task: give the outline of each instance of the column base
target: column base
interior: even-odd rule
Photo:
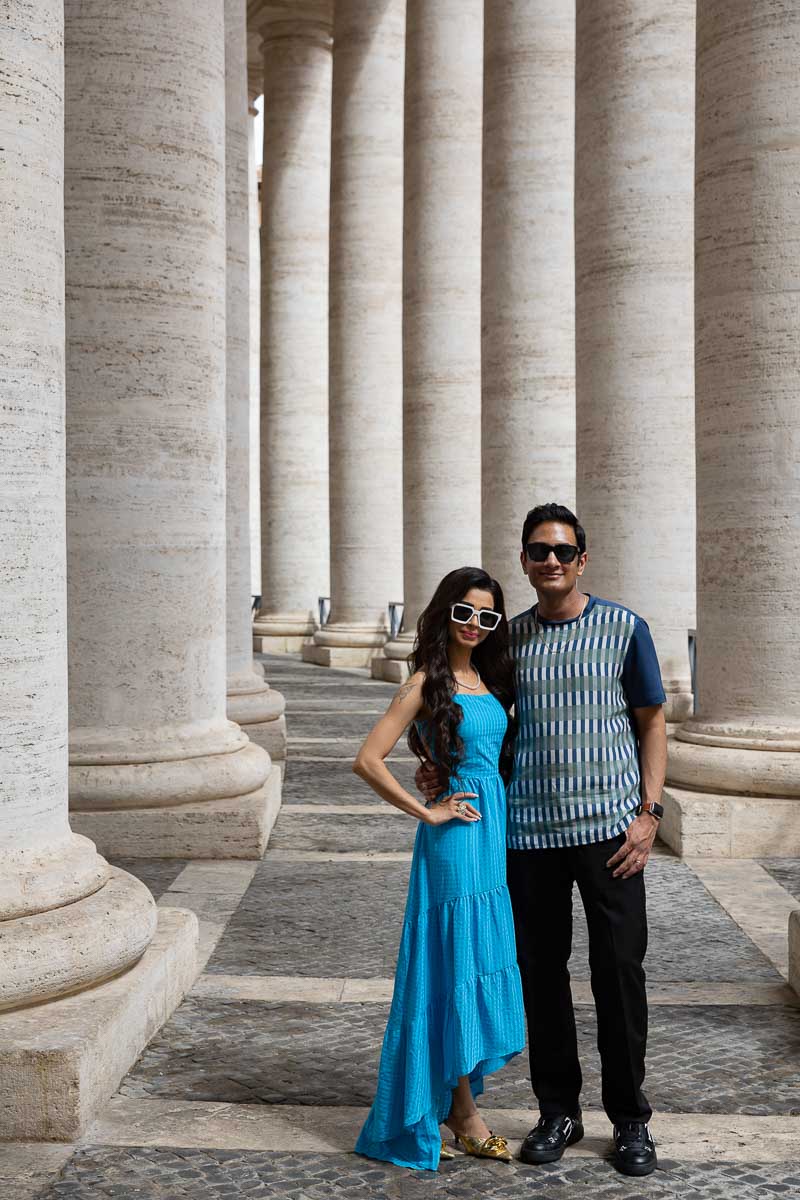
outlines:
[[[284,766],[287,754],[287,729],[285,716],[282,715],[276,719],[263,722],[247,723],[241,722],[241,726],[255,745],[267,751],[273,761],[273,769]]]
[[[311,619],[300,614],[284,614],[269,615],[258,613],[253,623],[253,644],[254,652],[267,654],[274,653],[299,653],[312,637],[315,630],[315,624]]]
[[[313,643],[304,647],[302,653],[303,661],[326,667],[369,667],[372,660],[381,654],[387,639],[386,631],[378,626],[340,622],[332,622],[315,633]]]
[[[800,908],[790,912],[788,933],[789,939],[789,984],[800,997]]]
[[[27,1008],[94,987],[131,969],[145,953],[156,930],[157,916],[154,900],[148,888],[130,873],[106,865],[107,877],[102,886],[78,900],[43,911],[5,920],[0,925],[0,1012]]]
[[[0,1015],[0,1139],[11,1141],[71,1141],[79,1137],[111,1096],[142,1050],[179,1004],[196,976],[198,929],[196,916],[182,909],[158,909],[158,929],[142,959],[122,976],[73,996]]]
[[[749,796],[690,791],[667,784],[663,792],[664,816],[659,829],[659,836],[670,848],[682,857],[723,857],[727,858],[800,857],[800,799],[788,797]]]
[[[277,763],[263,785],[250,794],[192,804],[98,811],[72,811],[71,818],[72,829],[91,838],[105,857],[133,858],[230,859],[258,860],[262,857],[281,805],[282,773]]]
[[[287,738],[284,697],[265,682],[263,674],[255,669],[246,676],[229,680],[227,699],[227,717],[241,728],[255,745],[267,751],[273,762],[285,760],[287,752]]]
[[[302,654],[302,661],[320,666],[338,668],[364,668],[369,667],[373,659],[380,654],[380,647],[359,647],[325,646],[318,645],[312,642],[303,647]]]
[[[413,634],[401,633],[397,638],[387,641],[383,648],[382,657],[373,661],[371,669],[372,677],[385,681],[399,684],[405,682],[409,676],[408,657],[413,649],[414,641]]]
[[[253,647],[254,653],[267,654],[291,654],[300,653],[311,641],[310,637],[304,636],[259,635],[254,632],[253,639]]]
[[[681,724],[692,716],[694,704],[694,697],[692,692],[678,689],[672,689],[665,685],[666,702],[664,708],[665,718],[668,724],[675,725]]]
[[[371,678],[385,682],[403,684],[409,677],[410,672],[408,665],[404,661],[381,656],[373,659],[370,665]]]

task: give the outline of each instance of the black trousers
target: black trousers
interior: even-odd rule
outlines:
[[[572,887],[577,882],[588,923],[591,983],[597,1014],[598,1042],[602,1071],[602,1102],[611,1122],[648,1121],[652,1111],[643,1092],[647,1030],[647,1004],[643,963],[648,941],[644,879],[641,872],[629,879],[615,879],[605,863],[626,839],[621,835],[608,841],[574,847],[507,851],[507,876],[514,914],[518,955],[528,1027],[531,1078],[542,1116],[578,1115],[582,1076],[578,1055],[576,1029],[567,965],[572,946]]]

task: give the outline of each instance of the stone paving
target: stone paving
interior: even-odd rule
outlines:
[[[623,1180],[603,1161],[560,1162],[532,1171],[519,1164],[485,1164],[461,1156],[442,1165],[438,1174],[415,1173],[347,1154],[246,1153],[231,1151],[137,1148],[87,1147],[77,1152],[60,1179],[44,1193],[41,1200],[151,1197],[156,1200],[194,1200],[225,1196],[235,1200],[414,1200],[435,1195],[436,1200],[465,1200],[469,1197],[508,1200],[529,1196],[545,1200],[596,1200],[670,1200],[681,1195],[696,1200],[755,1200],[769,1196],[795,1200],[800,1193],[800,1169],[761,1164],[681,1165],[667,1162],[647,1181]]]
[[[185,860],[171,859],[114,859],[110,860],[111,864],[131,873],[145,883],[157,900],[170,888],[187,864]]]
[[[388,1004],[312,1004],[189,999],[150,1045],[123,1085],[123,1094],[192,1100],[322,1105],[370,1105],[374,1092],[378,1059],[388,1011]],[[755,1012],[751,1007],[697,1006],[686,1008],[651,1005],[646,1090],[655,1110],[666,1112],[743,1113],[754,1115],[800,1115],[800,1009],[776,1007]],[[526,1053],[486,1080],[486,1103],[498,1108],[528,1108],[532,1103]],[[584,1072],[583,1104],[590,1109],[601,1107],[594,1010],[580,1005],[575,1013]]]
[[[662,1145],[660,1169],[646,1181],[625,1180],[606,1162],[606,1137],[590,1137],[559,1163],[540,1168],[479,1162],[460,1155],[432,1175],[365,1160],[347,1151],[373,1091],[388,1004],[383,1000],[318,999],[313,988],[336,978],[378,988],[393,975],[415,826],[411,819],[389,810],[350,770],[352,754],[395,690],[358,672],[326,671],[287,656],[264,659],[271,684],[286,696],[289,752],[281,812],[266,854],[232,916],[213,917],[222,932],[203,976],[222,992],[191,992],[124,1079],[117,1102],[156,1111],[146,1132],[122,1126],[115,1137],[102,1122],[71,1153],[63,1169],[33,1191],[8,1191],[8,1200],[222,1200],[415,1200],[419,1197],[501,1200],[529,1196],[549,1200],[762,1200],[768,1196],[800,1200],[800,1153],[779,1154],[741,1133],[741,1121],[770,1121],[773,1140],[800,1116],[800,1009],[777,986],[784,982],[774,963],[708,892],[691,866],[662,851],[648,865],[650,941],[648,978],[674,996],[670,1003],[651,1003],[647,1090],[655,1108],[654,1131]],[[525,1125],[532,1108],[526,1053],[488,1080],[484,1103]],[[583,1104],[588,1113],[600,1108],[595,1019],[591,1004],[575,1008],[585,1077]],[[172,887],[186,863],[128,859],[118,864],[142,878],[158,897]],[[690,1138],[680,1159],[668,1154],[670,1119],[719,1130],[708,1144]],[[586,997],[587,943],[580,900],[576,893],[572,975]],[[773,879],[800,900],[800,862],[770,859],[761,864]],[[703,989],[718,997],[744,984],[772,989],[777,998],[765,1003],[705,1001]],[[274,1114],[273,1133],[255,1140],[249,1115]],[[253,999],[253,993],[269,997],[270,981],[294,988],[301,998]],[[414,762],[390,763],[405,786],[413,787]],[[330,1134],[330,1113],[349,1114],[338,1127],[348,1133]],[[308,1119],[288,1127],[279,1114],[303,1111]],[[178,889],[168,902],[198,903],[189,890]],[[203,895],[201,916],[207,917],[214,895]],[[180,1125],[178,1110],[189,1106],[189,1124]],[[224,1108],[234,1125],[214,1123]],[[409,758],[401,743],[392,758]],[[594,1127],[608,1129],[601,1115]]]
[[[269,853],[257,869],[251,885],[208,967],[209,971],[371,978],[393,976],[410,864],[390,862],[374,863],[367,872],[362,864],[354,862],[305,864],[301,873],[295,863],[271,861]],[[685,863],[666,857],[651,861],[650,942],[646,971],[651,980],[738,981],[743,975],[752,980],[780,981],[776,969],[709,896]],[[579,902],[576,895],[574,951],[570,969],[575,978],[588,978],[588,943]],[[338,827],[339,818],[331,813],[327,820]],[[298,944],[304,945],[302,961],[298,961]]]
[[[370,812],[364,815],[344,813],[332,819],[331,814],[295,813],[287,806],[281,813],[271,835],[271,849],[315,850],[322,852],[340,852],[344,850],[368,852],[412,852],[416,832],[415,821],[385,805],[387,815]]]
[[[800,859],[764,859],[761,864],[775,880],[800,902]]]
[[[350,761],[309,761],[305,756],[301,756],[296,746],[289,746],[289,764],[283,790],[283,801],[285,805],[302,804],[352,804],[361,802],[374,806],[381,802],[368,785],[352,773]],[[391,764],[391,768],[404,787],[412,787],[416,767],[415,763],[397,762]]]

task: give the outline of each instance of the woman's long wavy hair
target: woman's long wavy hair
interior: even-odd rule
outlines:
[[[449,572],[438,585],[430,602],[419,617],[414,648],[408,659],[411,672],[422,671],[425,675],[421,696],[430,716],[427,723],[433,745],[427,746],[413,723],[409,730],[408,744],[412,752],[423,761],[431,755],[451,776],[457,772],[463,749],[463,743],[458,730],[462,715],[462,708],[453,698],[457,688],[448,660],[449,625],[452,605],[461,601],[472,588],[491,593],[495,610],[503,614],[500,623],[473,651],[472,660],[488,690],[499,700],[510,719],[500,757],[499,770],[505,782],[510,780],[516,723],[509,712],[514,702],[514,669],[508,647],[508,628],[502,587],[481,568],[465,567]]]

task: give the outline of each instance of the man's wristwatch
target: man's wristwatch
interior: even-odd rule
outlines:
[[[648,801],[640,804],[636,810],[636,816],[640,815],[645,812],[651,814],[658,822],[663,818],[664,812],[664,808],[660,803],[653,801]]]

